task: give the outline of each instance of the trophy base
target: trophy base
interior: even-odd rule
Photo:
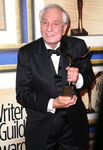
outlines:
[[[84,36],[88,35],[88,32],[83,28],[82,32],[81,33],[79,29],[71,29],[71,36]]]
[[[67,96],[72,97],[74,94],[75,96],[75,90],[74,86],[66,85],[64,87],[63,96]]]

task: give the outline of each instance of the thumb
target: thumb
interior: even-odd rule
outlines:
[[[70,69],[70,66],[68,66],[67,65],[66,70]]]

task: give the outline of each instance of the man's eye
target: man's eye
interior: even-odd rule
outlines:
[[[58,26],[60,24],[58,23],[54,23],[55,26]]]
[[[43,24],[47,24],[46,20],[45,22],[44,20]]]

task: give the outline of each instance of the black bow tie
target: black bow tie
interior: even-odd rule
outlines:
[[[52,54],[56,54],[58,57],[60,54],[60,48],[55,49],[57,50],[48,49],[48,56],[49,58]]]

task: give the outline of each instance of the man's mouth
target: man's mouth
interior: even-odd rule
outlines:
[[[51,37],[55,35],[52,34],[46,34],[46,36]]]

